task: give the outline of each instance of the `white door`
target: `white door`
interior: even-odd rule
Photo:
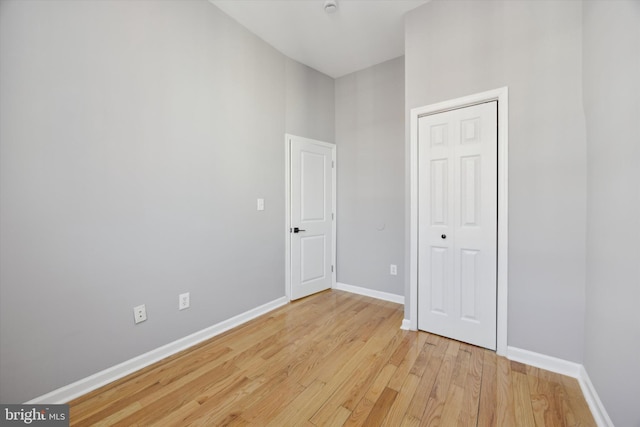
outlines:
[[[317,292],[331,288],[333,283],[334,235],[333,223],[334,211],[334,167],[335,145],[292,136],[289,138],[290,160],[290,222],[289,226],[290,246],[290,300],[301,298]]]
[[[418,328],[424,330],[490,349],[496,350],[497,244],[497,102],[494,101],[441,113],[420,117],[418,131],[418,189],[419,195],[418,210]]]

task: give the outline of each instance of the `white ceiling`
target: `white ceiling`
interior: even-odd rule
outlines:
[[[258,36],[284,54],[323,73],[335,78],[382,62],[404,54],[404,14],[408,11],[431,0],[337,0],[338,8],[335,13],[327,14],[324,10],[324,0],[209,0],[215,5]]]

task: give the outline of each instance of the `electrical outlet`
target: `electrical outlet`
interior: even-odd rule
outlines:
[[[390,274],[395,276],[396,274],[397,276],[397,265],[393,264],[391,264],[390,267]]]
[[[189,308],[190,306],[190,293],[188,292],[179,295],[179,307],[178,305],[179,310],[183,310]]]
[[[146,308],[144,304],[140,305],[133,308],[134,314],[134,320],[136,324],[147,320],[147,317]]]

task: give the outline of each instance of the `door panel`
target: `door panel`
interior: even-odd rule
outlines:
[[[448,261],[449,256],[447,248],[439,247],[431,247],[430,271],[432,287],[431,288],[431,295],[430,308],[431,312],[446,315],[449,311],[446,306],[446,302],[448,299],[446,294],[448,290],[445,285],[447,283],[448,267]]]
[[[497,189],[497,102],[491,102],[419,118],[418,133],[419,227],[418,246],[418,328],[491,349],[496,349],[496,331]]]
[[[448,218],[448,169],[447,167],[448,163],[447,159],[431,160],[431,187],[432,201],[431,206],[432,212],[431,221],[432,225],[438,225],[445,226]]]
[[[469,156],[461,159],[461,192],[460,196],[461,204],[461,210],[460,214],[462,225],[468,227],[475,226],[479,226],[480,208],[481,201],[480,182],[480,172],[481,158],[478,156]]]
[[[291,282],[290,297],[294,300],[332,287],[333,233],[333,160],[334,150],[329,144],[315,143],[303,138],[293,138],[289,139],[290,159],[290,235]]]
[[[315,280],[324,279],[326,275],[325,267],[327,262],[326,255],[326,241],[325,236],[321,235],[311,236],[303,236],[300,237],[301,261],[301,285],[307,284]]]
[[[478,306],[478,283],[479,285],[478,271],[479,251],[475,250],[462,249],[460,258],[461,280],[461,318],[468,321],[477,321]]]
[[[302,222],[313,221],[325,221],[327,203],[326,192],[326,187],[329,173],[327,173],[327,155],[301,150],[300,155],[301,205],[301,211],[300,216]]]

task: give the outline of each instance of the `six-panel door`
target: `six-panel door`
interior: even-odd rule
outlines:
[[[418,306],[418,328],[427,331],[491,349],[496,349],[497,240],[497,101],[482,104],[421,117],[418,131],[419,169]]]

